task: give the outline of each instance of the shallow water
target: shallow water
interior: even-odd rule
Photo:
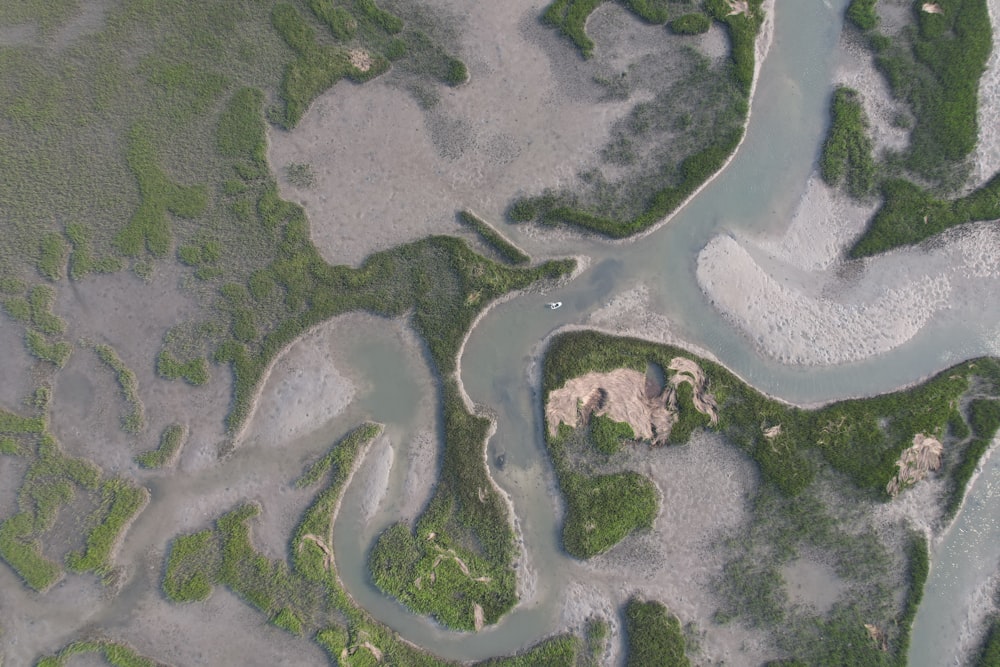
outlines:
[[[492,473],[512,498],[538,587],[500,624],[475,635],[446,632],[383,596],[370,583],[364,559],[375,537],[392,519],[394,484],[376,519],[363,525],[357,512],[364,490],[357,485],[348,487],[334,536],[337,564],[347,588],[364,607],[412,641],[448,658],[471,659],[517,650],[558,629],[560,593],[581,570],[559,550],[559,502],[552,497],[552,472],[542,447],[540,408],[529,382],[528,363],[541,341],[557,327],[580,322],[615,296],[644,283],[650,291],[650,308],[668,317],[674,334],[712,352],[718,359],[759,389],[789,401],[806,404],[888,391],[916,381],[951,364],[992,350],[992,337],[968,323],[937,319],[904,346],[861,363],[805,369],[783,365],[763,357],[707,302],[694,277],[695,257],[708,240],[720,232],[777,232],[788,222],[813,170],[826,123],[831,74],[836,63],[840,21],[846,2],[777,0],[775,38],[762,70],[746,140],[730,166],[666,226],[638,242],[611,246],[588,239],[569,239],[564,253],[590,255],[594,264],[573,282],[548,295],[525,295],[495,307],[471,334],[462,362],[462,377],[471,399],[496,409],[499,429],[488,445],[490,461],[503,452],[507,465]],[[945,664],[954,651],[956,631],[970,587],[996,569],[1000,527],[991,516],[1000,482],[1000,466],[995,457],[973,488],[969,503],[942,544],[935,549],[932,575],[914,633],[913,665]],[[386,422],[409,399],[401,388],[373,409],[373,417]],[[359,365],[392,363],[391,353],[358,349]],[[406,440],[396,443],[395,462],[407,460]],[[514,229],[511,234],[531,253],[533,241]],[[543,307],[551,299],[564,302],[556,312]]]

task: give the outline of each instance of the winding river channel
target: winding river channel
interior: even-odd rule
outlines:
[[[499,305],[485,316],[470,336],[461,363],[463,382],[472,400],[495,410],[499,426],[488,446],[490,465],[503,452],[506,465],[492,471],[499,484],[511,495],[534,581],[530,595],[498,625],[475,635],[449,632],[411,614],[372,587],[364,560],[374,537],[392,520],[399,484],[391,483],[381,510],[371,522],[360,519],[364,490],[357,484],[350,485],[333,535],[337,564],[347,588],[360,604],[410,640],[448,658],[475,659],[509,652],[557,631],[564,589],[584,571],[560,550],[558,539],[560,509],[540,432],[541,414],[532,383],[530,365],[544,339],[561,326],[579,324],[614,297],[643,285],[649,292],[649,309],[668,319],[674,336],[706,350],[763,392],[803,405],[888,391],[916,381],[955,362],[993,351],[993,341],[978,328],[946,317],[934,319],[906,344],[863,362],[825,367],[789,367],[760,355],[752,344],[711,306],[695,280],[695,257],[710,239],[721,233],[779,233],[786,227],[812,173],[825,130],[831,77],[839,56],[838,45],[845,0],[777,0],[773,43],[761,71],[745,141],[731,164],[667,225],[640,241],[615,245],[570,236],[561,251],[591,257],[589,268],[570,283],[546,295],[526,294]],[[969,612],[970,600],[997,569],[1000,549],[1000,464],[996,456],[985,464],[958,519],[933,545],[932,572],[913,633],[910,666],[952,664]],[[402,352],[375,341],[356,343],[357,370],[393,383],[393,392],[368,401],[374,418],[401,432],[409,425],[421,385],[393,380],[392,368],[404,367]],[[538,245],[520,230],[513,230],[519,243],[531,253]],[[396,442],[395,461],[406,460],[406,443]],[[544,302],[558,299],[565,305],[557,311],[544,309]]]

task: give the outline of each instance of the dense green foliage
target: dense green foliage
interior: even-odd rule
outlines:
[[[189,384],[197,386],[205,384],[209,379],[209,372],[206,360],[202,357],[192,358],[185,362],[180,361],[173,357],[167,350],[162,350],[157,359],[157,373],[163,378],[172,380],[182,378]]]
[[[64,275],[68,254],[68,246],[61,234],[50,232],[42,235],[39,245],[39,255],[37,266],[39,273],[43,276],[53,281],[61,279]]]
[[[916,29],[907,31],[889,48],[877,55],[876,63],[886,77],[894,96],[908,103],[915,118],[909,146],[903,157],[903,165],[918,176],[945,185],[950,173],[975,147],[978,132],[977,115],[979,82],[992,46],[991,26],[985,0],[955,0],[940,5],[944,12],[940,14],[921,11],[919,2],[912,5]]]
[[[875,255],[901,246],[917,244],[952,227],[969,222],[992,220],[1000,216],[1000,173],[980,188],[963,197],[952,200],[939,199],[926,190],[905,180],[899,179],[888,179],[882,186],[883,203],[862,235],[849,251],[850,258],[859,258]]]
[[[872,153],[872,142],[867,132],[868,124],[857,91],[841,86],[835,90],[831,103],[831,124],[823,147],[821,159],[821,176],[828,185],[836,187],[846,180],[846,188],[849,194],[856,199],[861,199],[869,195],[875,187],[876,167]]]
[[[94,350],[102,362],[115,372],[116,379],[119,385],[123,398],[130,410],[121,417],[121,428],[128,433],[137,434],[145,428],[145,417],[143,404],[138,394],[138,386],[134,372],[125,365],[113,348],[108,345],[94,345]]]
[[[949,489],[944,508],[944,516],[950,517],[956,514],[964,498],[970,480],[1000,427],[1000,401],[980,398],[970,402],[969,411],[973,437],[964,447],[960,458],[951,477]]]
[[[172,232],[168,212],[181,217],[192,218],[202,213],[207,204],[207,189],[203,186],[183,186],[173,183],[160,167],[149,130],[138,124],[129,134],[127,161],[138,183],[141,200],[140,205],[129,222],[117,235],[114,241],[117,250],[124,256],[136,257],[146,251],[157,257],[163,257],[168,253],[172,240]]]
[[[66,558],[67,567],[76,572],[94,572],[101,576],[107,574],[111,568],[112,553],[128,526],[149,500],[149,492],[122,479],[112,479],[102,482],[100,488],[100,503],[89,521],[93,526],[87,534],[85,550],[68,554]]]
[[[1000,618],[994,617],[990,625],[976,660],[975,667],[996,667],[1000,666]]]
[[[568,553],[578,558],[586,559],[605,551],[619,542],[632,532],[651,528],[658,509],[657,491],[649,479],[632,471],[604,475],[586,476],[567,471],[556,471],[566,504],[566,513],[562,533],[563,546]]]
[[[626,663],[627,667],[645,667],[655,665],[666,667],[687,667],[691,664],[685,654],[685,641],[679,620],[668,612],[665,606],[655,601],[643,601],[633,598],[626,603],[624,612],[627,641],[627,652]]]
[[[72,345],[64,341],[59,341],[52,343],[47,342],[44,336],[38,332],[31,329],[27,329],[25,339],[28,348],[32,355],[41,360],[49,362],[58,368],[62,368],[68,360],[72,352]]]
[[[851,0],[846,12],[846,18],[858,28],[862,30],[871,30],[878,24],[878,17],[875,11],[876,0]]]
[[[492,248],[502,259],[511,264],[527,264],[531,258],[514,245],[492,227],[476,215],[468,211],[461,211],[458,215],[459,221],[477,232],[484,242]]]
[[[603,0],[555,0],[543,11],[542,20],[547,24],[557,29],[575,44],[585,59],[593,55],[594,43],[585,32],[585,26],[588,16],[600,5]]]
[[[674,33],[682,35],[695,35],[702,34],[708,31],[712,22],[707,15],[700,13],[688,13],[670,21],[669,26]]]
[[[179,424],[173,424],[166,427],[161,434],[159,445],[155,450],[151,450],[138,455],[135,460],[143,468],[152,469],[164,467],[173,464],[179,455],[187,430]]]
[[[615,421],[605,416],[595,414],[590,417],[589,424],[591,439],[595,447],[604,454],[612,455],[620,450],[622,441],[635,439],[635,435],[631,426],[627,423]]]

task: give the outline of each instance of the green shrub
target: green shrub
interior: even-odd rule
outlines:
[[[634,431],[628,423],[615,421],[606,416],[596,414],[591,416],[589,421],[590,435],[594,446],[601,452],[607,455],[611,455],[618,452],[621,448],[622,441],[635,439]]]
[[[649,23],[654,24],[662,24],[666,22],[668,17],[667,0],[624,0],[624,4],[630,11]]]
[[[631,667],[644,667],[654,665],[662,665],[666,667],[687,667],[691,664],[685,654],[685,639],[679,620],[668,612],[661,603],[653,601],[644,602],[632,597],[625,605],[625,631],[627,638],[627,649],[626,666]]]
[[[847,19],[861,30],[866,31],[875,28],[878,22],[878,17],[875,11],[876,0],[851,0],[846,13]]]
[[[302,622],[290,608],[284,606],[273,619],[274,625],[294,635],[302,635]]]
[[[204,385],[210,378],[209,372],[206,360],[200,356],[184,362],[179,361],[164,349],[157,358],[157,373],[162,377],[169,380],[182,378],[188,383],[195,386]]]
[[[145,452],[136,457],[136,461],[141,467],[149,469],[161,468],[167,465],[171,465],[175,462],[186,435],[186,429],[178,424],[173,424],[166,427],[162,433],[157,449]]]
[[[821,176],[828,185],[836,187],[846,179],[846,188],[849,194],[856,199],[863,199],[871,193],[875,186],[876,168],[872,153],[872,142],[868,135],[868,124],[857,91],[841,86],[836,89],[831,104],[831,125],[822,151],[821,164]]]
[[[577,558],[586,559],[605,551],[634,531],[651,528],[658,511],[658,502],[655,487],[648,478],[632,471],[588,477],[571,471],[557,471],[567,507],[562,534],[564,547],[569,554]]]
[[[32,355],[39,359],[53,364],[58,368],[64,367],[72,352],[72,346],[64,340],[49,344],[41,334],[31,329],[28,329],[25,338],[27,346]]]
[[[149,492],[122,479],[112,479],[101,484],[101,500],[91,519],[94,526],[87,535],[85,548],[81,551],[72,552],[66,556],[67,567],[76,572],[94,572],[100,575],[106,574],[111,568],[112,553],[128,526],[149,501]]]
[[[976,660],[975,667],[997,667],[1000,663],[1000,617],[994,615],[978,653]]]
[[[512,264],[527,264],[531,258],[514,245],[492,227],[477,216],[468,211],[461,211],[458,215],[459,221],[476,231],[486,244],[490,246],[506,261]]]
[[[544,11],[542,15],[543,22],[558,29],[577,46],[584,58],[588,58],[592,56],[594,44],[585,31],[585,24],[589,16],[603,0],[554,0]]]
[[[684,35],[696,35],[705,33],[709,30],[711,23],[710,19],[705,14],[699,13],[689,13],[672,20],[669,24],[671,31],[677,34]]]

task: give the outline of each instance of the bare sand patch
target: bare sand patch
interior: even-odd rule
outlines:
[[[846,588],[843,582],[830,567],[818,561],[805,558],[798,558],[785,564],[781,569],[781,575],[785,582],[785,589],[792,603],[807,605],[820,614],[825,614],[831,609]]]
[[[674,371],[663,391],[656,395],[649,394],[646,374],[630,369],[618,369],[605,373],[592,372],[569,380],[560,388],[552,391],[548,394],[545,410],[550,435],[556,435],[562,423],[575,428],[581,419],[586,423],[592,415],[606,416],[614,421],[628,423],[638,439],[651,441],[655,444],[664,444],[678,418],[679,409],[676,397],[676,387],[685,383],[692,386],[694,407],[700,412],[709,416],[713,424],[718,422],[717,407],[714,397],[707,393],[707,381],[701,368],[693,360],[677,357],[668,364],[668,369]]]

